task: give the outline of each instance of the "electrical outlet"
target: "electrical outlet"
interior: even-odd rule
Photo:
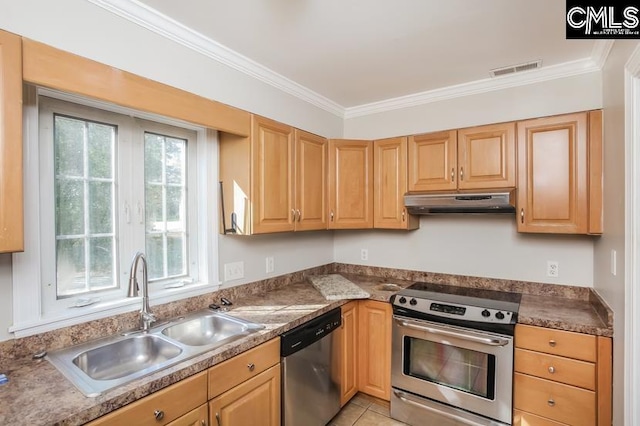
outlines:
[[[612,275],[615,276],[617,275],[617,251],[612,249],[611,252],[610,270]]]
[[[229,263],[224,264],[224,281],[228,281],[240,279],[244,278],[244,261],[235,262]]]
[[[559,263],[556,261],[548,261],[547,264],[547,276],[557,278],[559,275]]]
[[[273,273],[274,271],[274,257],[270,256],[268,258],[267,256],[265,260],[266,266],[266,273]]]
[[[361,249],[361,260],[365,260],[364,261],[368,260],[368,249]]]

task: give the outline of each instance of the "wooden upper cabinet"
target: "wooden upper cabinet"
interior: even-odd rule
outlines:
[[[16,252],[24,250],[23,226],[23,178],[22,137],[22,57],[21,38],[16,35],[0,30],[0,252]]]
[[[419,225],[419,217],[408,215],[404,206],[404,195],[407,191],[407,137],[399,137],[374,141],[374,228],[393,229],[416,229]]]
[[[329,229],[350,229],[373,228],[373,145],[372,141],[354,140],[341,140],[329,140],[329,200],[330,204],[329,223]]]
[[[409,191],[424,191],[455,190],[457,186],[457,176],[456,172],[457,162],[457,134],[455,130],[450,131],[410,136],[408,143],[408,173],[409,177],[408,186]]]
[[[458,189],[464,190],[500,188],[514,188],[516,184],[516,123],[497,124],[463,129],[458,131],[458,167],[457,171],[458,183]]]
[[[602,184],[601,177],[595,176],[598,169],[601,175],[602,156],[601,151],[601,114],[598,110],[590,114],[586,112],[523,121],[518,123],[518,201],[517,220],[519,232],[554,233],[576,234],[601,233],[602,196],[601,191]],[[600,129],[600,134],[596,132],[589,136],[589,128]],[[590,228],[590,218],[593,214],[593,219]],[[595,169],[596,173],[591,173]]]
[[[295,154],[296,158],[295,167],[295,231],[327,229],[327,199],[326,178],[328,163],[328,140],[319,136],[295,129]]]
[[[253,115],[252,127],[253,174],[252,178],[253,198],[253,233],[260,233],[294,231],[294,147],[293,128],[275,121]]]

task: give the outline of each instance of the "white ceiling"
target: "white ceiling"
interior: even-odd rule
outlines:
[[[107,3],[113,11],[128,9],[122,16],[135,14],[139,24],[144,21],[153,29],[197,49],[217,50],[219,56],[253,74],[257,74],[290,92],[335,112],[366,111],[370,105],[426,99],[431,94],[502,83],[499,79],[522,84],[545,74],[549,78],[587,71],[601,63],[609,48],[591,40],[565,40],[565,2],[557,0],[223,0],[89,0],[104,7]],[[542,70],[528,72],[525,79],[514,80],[515,75],[489,80],[489,69],[542,59]]]

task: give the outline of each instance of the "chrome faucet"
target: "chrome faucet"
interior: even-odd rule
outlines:
[[[142,261],[142,308],[140,312],[140,329],[143,331],[148,331],[153,323],[156,321],[156,317],[151,313],[149,305],[149,298],[147,272],[147,263],[144,254],[141,252],[137,252],[133,258],[130,271],[129,282],[128,297],[135,297],[139,296],[140,286],[137,279],[137,270],[139,261]]]

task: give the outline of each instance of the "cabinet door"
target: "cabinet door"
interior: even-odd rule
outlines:
[[[326,178],[328,162],[328,140],[324,138],[303,131],[295,130],[295,139],[296,170],[295,179],[295,198],[296,220],[295,227],[296,231],[327,229],[327,203]]]
[[[253,167],[252,188],[253,204],[252,208],[253,224],[253,233],[263,233],[289,231],[294,231],[293,213],[294,201],[294,172],[293,167],[294,161],[293,128],[280,123],[253,115],[252,130],[252,163]]]
[[[505,123],[458,130],[458,189],[487,189],[514,188],[516,184],[516,152],[515,123]]]
[[[408,157],[409,191],[453,190],[457,189],[457,138],[456,131],[447,131],[409,137]]]
[[[368,300],[360,302],[358,309],[359,323],[359,350],[358,354],[359,360],[358,385],[359,391],[384,400],[390,401],[391,353],[391,331],[392,309],[389,303]]]
[[[341,395],[341,406],[343,406],[358,392],[357,373],[357,364],[358,360],[357,356],[358,344],[358,301],[353,301],[346,304],[341,307],[342,315],[342,325],[336,332],[338,336],[337,340],[340,346],[338,351],[339,355],[339,363]]]
[[[209,408],[210,424],[226,426],[262,425],[269,426],[280,426],[280,405],[281,401],[280,394],[280,363],[253,378],[248,380],[210,401]]]
[[[329,229],[350,229],[373,228],[373,177],[372,173],[373,155],[373,145],[371,141],[355,140],[330,140],[329,151],[329,188],[330,200]]]
[[[0,30],[0,252],[15,252],[24,250],[23,230],[23,218],[22,125],[22,65],[21,38],[16,35]]]
[[[587,234],[588,224],[587,183],[587,113],[579,113],[524,121],[517,123],[518,135],[518,207],[517,215],[518,231],[523,232]]]
[[[204,404],[198,408],[193,410],[170,423],[166,426],[207,426],[209,418],[208,413],[208,404]]]
[[[404,195],[407,191],[407,137],[394,138],[374,141],[374,228],[393,229],[416,229],[419,224],[419,218],[408,215],[404,206]]]

